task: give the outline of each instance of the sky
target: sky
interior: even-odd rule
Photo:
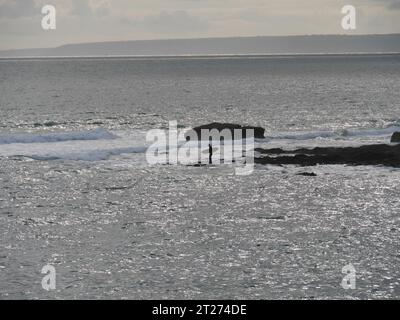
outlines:
[[[108,41],[156,39],[249,36],[327,34],[359,34],[400,33],[400,0],[0,0],[0,50],[26,48],[56,47],[63,44]],[[341,10],[344,5],[353,5],[356,9],[356,30],[346,30],[341,27],[342,16]],[[43,30],[41,23],[43,16],[41,10],[44,5],[53,5],[56,9],[56,30]]]

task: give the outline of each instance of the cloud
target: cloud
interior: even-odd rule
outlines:
[[[70,14],[77,16],[85,17],[94,16],[105,16],[109,14],[110,12],[110,6],[109,2],[105,0],[101,1],[95,1],[95,2],[88,0],[71,0],[72,4],[70,12]]]
[[[189,15],[187,11],[183,10],[171,11],[173,12],[163,11],[158,14],[158,15],[146,17],[142,22],[143,26],[165,32],[170,32],[181,31],[185,30],[190,32],[191,31],[196,31],[207,27],[207,24],[199,19]]]
[[[400,10],[400,1],[392,1],[389,5],[388,7],[391,9],[398,10]]]
[[[72,6],[71,13],[72,15],[83,16],[88,16],[92,15],[92,9],[90,4],[89,1],[85,0],[72,0]]]
[[[349,0],[229,0],[229,7],[226,0],[86,0],[0,0],[0,49],[46,46],[54,46],[65,43],[103,41],[209,37],[271,35],[343,33],[340,23],[342,16],[340,9]],[[356,33],[400,33],[400,0],[352,0],[351,3],[357,8],[358,20]],[[41,7],[45,4],[55,5],[57,12],[57,29],[53,31],[44,31],[41,27]]]
[[[384,3],[385,6],[389,9],[396,10],[400,10],[400,0],[374,0],[372,1],[377,2]]]
[[[0,2],[0,18],[11,18],[9,19],[24,17],[29,17],[34,16],[40,14],[40,8],[36,4],[34,0],[8,0],[4,2]]]
[[[177,37],[197,35],[201,34],[201,35],[211,28],[211,23],[206,20],[188,13],[186,10],[175,10],[171,11],[167,10],[163,10],[156,14],[150,14],[134,16],[127,15],[119,18],[117,22],[113,24],[115,29],[117,25],[118,25],[127,31],[130,30],[131,34],[141,34],[146,36],[144,38],[154,38]],[[137,38],[143,38],[140,36]]]

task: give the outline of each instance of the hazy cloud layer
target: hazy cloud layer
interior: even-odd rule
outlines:
[[[184,38],[207,37],[265,35],[314,34],[353,33],[357,34],[370,33],[400,33],[400,0],[167,0],[18,0],[0,0],[0,49],[56,46],[67,43],[99,41],[169,38]],[[41,7],[45,4],[53,4],[57,10],[57,29],[53,31],[45,31],[41,29]],[[342,19],[341,6],[352,3],[357,9],[357,29],[353,31],[344,31],[339,24]]]
[[[382,3],[390,9],[396,10],[400,10],[400,0],[374,0]]]
[[[40,10],[34,0],[7,0],[0,2],[0,18],[11,18],[11,19],[30,16],[34,16],[39,14]]]

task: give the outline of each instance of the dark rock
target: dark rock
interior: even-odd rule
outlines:
[[[256,149],[263,156],[255,158],[255,163],[266,164],[287,165],[289,164],[303,166],[311,166],[327,164],[360,165],[378,165],[396,167],[400,167],[400,145],[395,145],[380,144],[376,145],[368,145],[357,147],[319,147],[311,149],[284,150],[279,148],[269,149]],[[264,156],[270,154],[274,156]]]
[[[265,133],[265,129],[261,127],[245,126],[242,127],[243,133],[241,133],[245,135],[246,130],[250,129],[254,130],[254,138],[260,139],[264,139],[265,138],[264,133]]]
[[[259,219],[270,220],[285,220],[285,216],[258,216],[257,218]]]
[[[400,143],[400,132],[395,132],[392,134],[391,141],[389,142],[394,143]]]
[[[231,130],[232,138],[234,133],[235,128],[237,130],[241,130],[242,136],[242,138],[246,138],[246,130],[251,129],[255,130],[254,131],[254,138],[260,138],[258,139],[264,138],[264,135],[265,129],[261,127],[246,126],[242,126],[237,124],[227,123],[221,123],[216,122],[212,123],[196,127],[187,132],[185,136],[186,140],[190,140],[189,133],[190,131],[194,131],[200,139],[201,137],[201,130],[204,129],[213,130],[211,129],[216,129],[220,132],[225,129]]]
[[[59,125],[57,122],[52,121],[48,121],[43,124],[43,125],[47,127],[51,127]]]
[[[312,172],[300,172],[302,173],[298,173],[297,175],[302,176],[311,176],[313,177],[318,175]]]
[[[193,167],[202,167],[206,166],[206,164],[198,163],[194,164],[190,164],[186,166]]]

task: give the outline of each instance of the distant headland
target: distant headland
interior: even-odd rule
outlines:
[[[4,50],[0,52],[0,57],[95,57],[118,56],[198,56],[221,55],[269,55],[292,54],[361,54],[384,53],[400,53],[400,34],[376,34],[374,35],[315,35],[293,36],[269,36],[247,37],[217,38],[183,39],[122,41],[69,44],[51,48]]]

